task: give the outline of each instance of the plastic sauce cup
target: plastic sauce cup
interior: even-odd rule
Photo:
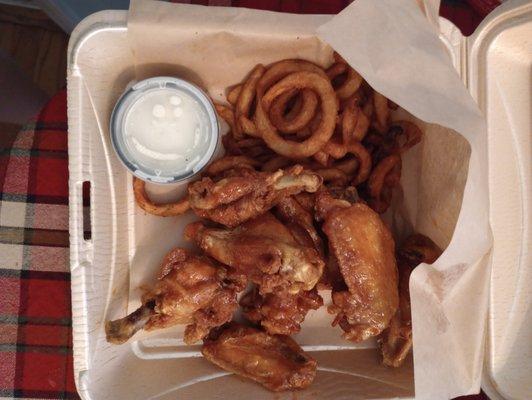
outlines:
[[[124,92],[116,104],[112,113],[110,127],[112,145],[123,164],[137,177],[146,181],[162,184],[174,183],[190,179],[205,167],[214,155],[218,143],[219,128],[213,104],[207,95],[198,87],[181,79],[170,77],[155,77],[138,82]]]

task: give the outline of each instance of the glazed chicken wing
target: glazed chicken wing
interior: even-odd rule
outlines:
[[[441,250],[432,240],[425,236],[420,234],[415,234],[408,237],[397,253],[399,276],[399,307],[396,313],[391,320],[389,326],[383,333],[379,341],[384,364],[393,367],[399,367],[404,361],[409,352],[412,347],[412,331],[409,286],[410,275],[414,268],[421,263],[434,263],[441,253]]]
[[[153,289],[143,295],[142,300],[143,305],[131,314],[121,319],[107,322],[105,327],[107,339],[110,343],[120,344],[125,342],[140,329],[151,330],[168,327],[178,324],[187,324],[184,339],[187,344],[191,344],[206,336],[213,327],[219,326],[231,320],[233,313],[237,306],[235,288],[226,287],[223,283],[225,272],[216,267],[208,258],[195,255],[184,249],[178,248],[167,254],[161,268],[160,277]]]
[[[270,293],[276,290],[286,290],[293,294],[297,293],[301,290],[311,290],[320,278],[323,271],[324,262],[314,248],[301,245],[296,241],[290,231],[270,213],[266,213],[231,230],[205,227],[200,221],[187,226],[185,233],[186,237],[195,241],[206,254],[244,274],[253,282],[259,285],[261,293]]]
[[[338,323],[344,331],[343,337],[348,340],[358,342],[379,334],[387,327],[398,306],[398,276],[394,251],[394,242],[391,234],[378,215],[372,209],[361,203],[351,204],[347,201],[333,199],[326,191],[318,194],[316,207],[324,222],[322,228],[327,236],[331,255],[335,260],[343,280],[342,284],[333,286],[332,297],[333,305],[329,310],[337,314],[333,325]]]
[[[291,335],[299,332],[301,328],[300,324],[303,322],[309,310],[316,310],[323,305],[323,299],[319,295],[316,289],[309,291],[302,291],[296,294],[280,293],[269,293],[262,296],[256,287],[241,298],[240,303],[245,317],[252,322],[259,323],[270,334],[276,334]]]
[[[217,338],[206,340],[202,349],[202,353],[207,360],[224,369],[250,379],[273,391],[281,391],[306,388],[311,384],[315,377],[317,366],[316,361],[304,352],[294,340],[287,336],[276,335],[271,336],[264,332],[253,328],[236,324],[232,324],[222,331]]]
[[[281,199],[275,208],[275,215],[286,225],[293,235],[296,240],[301,244],[313,247],[317,250],[322,258],[324,255],[323,242],[314,225],[314,220],[312,211],[305,209],[296,198],[295,195]]]
[[[287,169],[274,172],[258,172],[249,168],[235,169],[239,172],[215,182],[212,178],[206,177],[197,182],[190,184],[188,189],[190,205],[197,215],[230,227],[234,227],[269,210],[285,197],[305,191],[314,192],[320,187],[322,180],[320,176],[310,171],[305,171],[302,166],[297,165]]]

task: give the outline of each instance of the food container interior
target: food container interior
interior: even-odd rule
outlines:
[[[129,83],[137,79],[158,75],[175,75],[189,80],[206,89],[214,100],[221,100],[226,87],[239,81],[259,61],[265,64],[284,58],[306,58],[323,65],[328,62],[332,51],[313,34],[318,25],[308,25],[305,31],[285,28],[272,39],[271,30],[265,22],[248,38],[242,31],[242,51],[238,54],[224,52],[214,35],[211,49],[192,49],[197,31],[192,25],[179,27],[182,32],[184,51],[197,55],[176,66],[174,55],[159,54],[155,63],[138,65],[130,45],[126,12],[107,11],[95,14],[84,20],[73,33],[69,50],[68,92],[70,187],[70,213],[74,366],[76,385],[82,398],[226,398],[237,397],[272,398],[272,394],[253,383],[237,378],[202,359],[198,346],[185,346],[181,339],[183,328],[179,326],[149,333],[139,333],[127,344],[117,346],[106,343],[103,325],[105,320],[123,316],[140,305],[141,287],[153,282],[164,254],[175,246],[191,247],[182,238],[183,228],[196,217],[190,214],[175,218],[161,218],[145,214],[135,205],[130,176],[113,152],[109,136],[109,119],[114,105]],[[373,340],[356,345],[342,340],[338,329],[330,326],[331,318],[323,307],[308,316],[300,333],[293,338],[318,361],[318,376],[310,388],[297,394],[298,398],[332,399],[355,398],[409,398],[414,396],[414,377],[411,357],[401,369],[390,369],[382,366]],[[464,187],[468,163],[457,164],[430,151],[443,142],[467,159],[468,143],[455,132],[441,127],[420,122],[426,133],[426,143],[405,157],[405,178],[416,182],[403,182],[405,202],[402,210],[409,218],[390,218],[390,223],[400,232],[414,228],[422,232],[429,232],[436,243],[445,249],[451,238],[461,205],[461,191],[437,198],[423,191],[423,180],[433,168],[446,168],[453,185]],[[458,72],[468,84],[476,77],[465,72],[472,70],[467,58],[468,42],[449,21],[440,20],[441,38]],[[175,199],[183,193],[185,185],[149,186],[150,196],[159,201]],[[82,186],[88,181],[91,187],[90,222],[93,237],[84,240]],[[504,328],[494,321],[504,310],[491,308],[490,332]],[[498,372],[497,359],[490,358],[492,377]],[[226,68],[233,57],[239,57],[239,68]],[[490,102],[481,103],[488,115],[495,115]],[[500,347],[496,340],[491,342],[489,352]],[[402,226],[406,220],[413,221],[409,229]],[[293,398],[289,392],[274,398]],[[476,85],[485,91],[484,82],[479,80]],[[421,162],[425,170],[417,175]],[[491,60],[482,53],[483,63]],[[431,218],[411,216],[430,214]],[[495,170],[491,179],[501,175]],[[324,295],[326,305],[330,296]],[[323,16],[322,23],[330,17]]]

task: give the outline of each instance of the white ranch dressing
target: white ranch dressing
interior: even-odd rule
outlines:
[[[215,112],[209,99],[201,90],[189,83],[176,78],[160,77],[142,81],[135,85],[124,94],[115,107],[111,121],[111,130],[113,145],[123,163],[137,176],[142,179],[158,183],[170,183],[189,178],[203,168],[215,151],[218,135],[218,127]]]
[[[209,143],[208,139],[210,125],[208,117],[202,106],[190,95],[172,88],[153,89],[145,93],[132,104],[126,113],[124,127],[125,142],[132,157],[141,164],[148,167],[163,172],[180,171],[193,169],[203,154],[207,151]]]

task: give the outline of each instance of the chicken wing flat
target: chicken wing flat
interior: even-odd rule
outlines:
[[[412,335],[411,312],[409,288],[409,281],[411,273],[415,267],[421,263],[433,263],[441,254],[441,250],[432,240],[425,236],[420,234],[414,234],[406,239],[406,240],[399,250],[397,256],[399,275],[399,308],[391,320],[389,326],[383,333],[379,341],[380,348],[383,358],[383,364],[392,367],[399,367],[404,361],[409,352],[412,347]]]
[[[190,184],[188,188],[190,206],[198,216],[212,220],[228,227],[235,227],[252,218],[260,215],[272,208],[283,198],[305,191],[314,192],[321,186],[322,178],[314,172],[304,170],[302,166],[296,165],[288,169],[274,172],[258,172],[249,168],[241,168],[237,170],[239,174],[234,173],[216,182],[208,176],[197,182]]]
[[[394,251],[394,242],[391,234],[378,215],[369,207],[361,203],[351,204],[344,200],[337,200],[325,193],[318,195],[317,208],[324,219],[322,228],[328,239],[331,256],[334,257],[344,282],[342,286],[333,287],[332,294],[333,305],[329,310],[337,314],[333,324],[338,324],[344,331],[343,337],[348,340],[358,342],[379,334],[387,327],[398,306],[398,275]]]
[[[304,320],[309,310],[316,310],[323,305],[323,299],[319,295],[316,289],[309,291],[302,291],[297,294],[292,295],[287,293],[269,293],[265,295],[261,295],[256,287],[241,298],[239,303],[242,308],[244,316],[250,321],[260,324],[269,334],[276,334],[289,335],[298,333],[301,328],[301,324]]]
[[[124,343],[140,329],[151,330],[163,328],[179,324],[187,324],[184,339],[187,344],[191,344],[206,336],[213,327],[219,326],[231,320],[233,313],[237,307],[236,294],[235,289],[223,287],[223,280],[225,273],[215,266],[207,257],[197,256],[182,248],[177,248],[167,254],[162,265],[159,279],[153,289],[145,293],[142,298],[143,305],[131,314],[121,319],[107,322],[105,327],[106,331],[107,341],[117,344]]]
[[[315,248],[302,245],[297,242],[291,232],[277,219],[270,213],[266,213],[231,230],[205,227],[200,221],[187,226],[185,233],[186,237],[195,241],[200,248],[211,257],[245,275],[254,283],[258,285],[262,294],[276,291],[285,290],[294,295],[302,290],[311,290],[320,278],[323,271],[324,263]]]
[[[236,324],[231,324],[228,328],[224,329],[217,338],[205,341],[202,349],[202,353],[206,359],[225,370],[250,379],[273,391],[281,391],[306,388],[312,383],[316,374],[317,364],[315,360],[305,353],[294,340],[287,336],[276,335],[271,336],[264,332],[257,329]]]

